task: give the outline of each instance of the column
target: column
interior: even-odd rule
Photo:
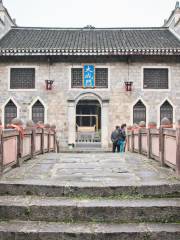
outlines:
[[[76,134],[76,111],[75,102],[73,101],[68,101],[68,145],[72,145],[71,146],[75,144]]]
[[[101,137],[102,147],[104,148],[108,148],[109,138],[108,130],[109,122],[108,114],[109,110],[108,112],[109,106],[109,101],[103,101],[102,104],[102,108],[101,112],[102,110],[101,117]]]

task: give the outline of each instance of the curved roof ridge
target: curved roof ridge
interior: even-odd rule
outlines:
[[[20,26],[12,26],[12,29],[18,29],[41,30],[81,30],[88,31],[105,30],[164,30],[169,28],[167,27],[102,27],[92,28],[78,27],[80,28],[72,27],[36,27]]]

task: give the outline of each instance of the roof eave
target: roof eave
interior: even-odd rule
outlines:
[[[112,56],[139,55],[180,55],[180,48],[173,48],[169,49],[165,48],[166,49],[89,49],[81,49],[77,50],[71,49],[0,49],[0,55],[3,56],[50,56],[48,55],[57,56],[107,56]]]

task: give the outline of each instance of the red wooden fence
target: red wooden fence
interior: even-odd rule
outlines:
[[[4,130],[0,129],[0,175],[2,175],[5,170],[10,167],[15,166],[20,166],[24,160],[30,159],[34,157],[36,155],[43,154],[47,152],[55,152],[56,150],[56,136],[55,132],[49,129],[25,129],[23,138],[22,138],[17,130],[11,129],[6,129]]]
[[[162,167],[166,165],[176,170],[177,174],[180,175],[180,128],[174,129],[166,128],[154,129],[150,129],[141,128],[137,129],[128,131],[127,138],[127,146],[129,151],[134,152],[145,155],[149,158],[153,159],[160,162]]]

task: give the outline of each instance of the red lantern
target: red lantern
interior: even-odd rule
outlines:
[[[133,82],[124,82],[125,86],[125,90],[128,91],[132,91],[132,88]]]
[[[53,80],[45,80],[46,86],[46,90],[52,90],[52,86],[54,82]]]

